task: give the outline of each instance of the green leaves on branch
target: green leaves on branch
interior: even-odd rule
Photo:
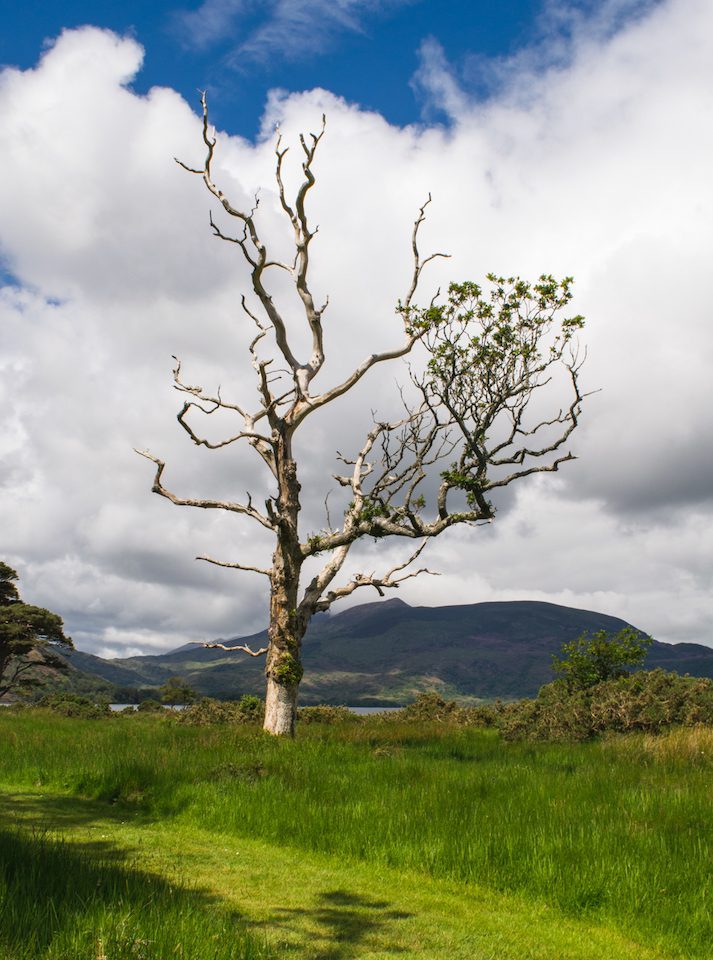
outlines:
[[[554,672],[566,685],[570,690],[579,689],[587,689],[599,683],[628,675],[628,667],[642,666],[652,641],[651,637],[643,635],[633,628],[627,627],[615,634],[611,634],[604,630],[600,630],[591,635],[586,632],[576,639],[562,646],[562,657],[554,657],[552,663]]]
[[[484,331],[472,339],[475,344],[486,339],[494,345],[527,348],[530,344],[528,335],[551,323],[555,313],[564,308],[572,299],[573,277],[566,277],[559,281],[550,275],[542,275],[535,284],[514,276],[506,278],[490,273],[487,278],[491,286],[486,294],[480,285],[471,281],[449,284],[447,301],[443,304],[433,303],[425,308],[398,304],[397,311],[404,319],[408,333],[420,335],[436,329],[444,324],[468,325],[475,321]],[[561,332],[565,340],[569,340],[574,332],[584,326],[584,318],[578,315],[560,320]]]
[[[570,302],[573,279],[569,277],[559,281],[548,275],[541,276],[539,282],[532,284],[518,278],[503,278],[489,273],[491,288],[486,296],[480,286],[472,282],[450,285],[446,304],[424,310],[413,326],[425,334],[440,333],[428,368],[436,376],[452,373],[454,367],[468,368],[472,371],[504,371],[509,369],[516,375],[541,363],[546,335],[554,333],[546,345],[551,359],[559,358],[577,330],[583,328],[584,320],[580,315],[555,320],[555,315]]]
[[[573,455],[560,449],[577,425],[582,398],[577,380],[580,364],[574,335],[585,325],[581,315],[561,315],[572,299],[572,277],[559,280],[545,273],[535,282],[489,273],[486,287],[470,281],[450,284],[446,300],[423,308],[399,306],[409,333],[419,339],[429,353],[424,374],[412,378],[424,397],[424,405],[441,429],[457,457],[442,474],[440,516],[445,516],[445,497],[449,489],[464,491],[471,514],[480,519],[492,519],[493,509],[486,492],[536,472],[553,471]],[[542,404],[529,405],[535,391],[550,384],[557,406],[552,414],[542,414]],[[571,395],[568,403],[562,406],[563,387]]]

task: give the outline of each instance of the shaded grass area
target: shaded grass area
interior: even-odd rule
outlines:
[[[0,716],[0,733],[7,744],[0,757],[0,780],[23,789],[39,787],[89,797],[184,830],[199,829],[268,845],[334,856],[348,862],[485,887],[552,906],[565,917],[612,925],[630,937],[677,957],[709,958],[713,932],[710,911],[710,863],[713,852],[710,787],[713,755],[702,732],[691,731],[684,747],[665,737],[655,740],[671,748],[654,750],[643,737],[589,744],[503,744],[494,732],[376,722],[342,727],[309,726],[296,742],[276,741],[248,728],[183,726],[158,718],[116,718],[106,721],[68,721],[36,715]]]
[[[161,960],[167,957],[189,957],[193,960],[257,960],[268,957],[268,951],[245,928],[238,916],[207,902],[204,894],[177,886],[135,867],[115,862],[109,850],[84,850],[48,836],[5,829],[0,830],[0,957],[9,960],[64,960],[83,957],[105,960]]]
[[[359,863],[188,826],[175,821],[152,822],[140,814],[93,801],[44,794],[0,794],[0,818],[8,817],[25,829],[51,823],[84,852],[94,851],[100,858],[107,850],[140,859],[143,870],[166,879],[191,877],[196,887],[235,909],[257,934],[267,937],[277,957],[298,960],[376,960],[401,956],[414,960],[611,960],[663,960],[670,955],[644,948],[603,925],[563,919],[558,911],[522,898],[493,893],[482,888],[428,878],[420,874]],[[66,955],[72,960],[87,957],[86,951]]]

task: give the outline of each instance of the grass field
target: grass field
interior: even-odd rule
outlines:
[[[189,727],[157,717],[121,717],[98,721],[69,720],[38,713],[0,715],[1,852],[0,958],[102,959],[302,957],[314,960],[359,960],[393,956],[485,960],[616,960],[620,958],[711,958],[711,895],[713,731],[678,731],[658,739],[639,737],[576,745],[503,744],[492,731],[381,723],[305,727],[295,742],[275,741],[248,727]],[[35,927],[38,933],[20,953],[11,931]]]

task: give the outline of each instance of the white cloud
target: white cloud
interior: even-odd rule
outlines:
[[[180,11],[174,19],[182,40],[186,47],[204,49],[225,38],[226,34],[232,34],[235,24],[243,13],[248,12],[248,4],[243,0],[205,0],[197,9]]]
[[[442,112],[449,118],[455,118],[467,112],[469,108],[469,100],[446,57],[444,49],[435,37],[431,36],[423,40],[419,49],[419,67],[412,79],[411,85],[415,93],[423,99],[423,115],[426,120]]]
[[[239,70],[246,62],[253,64],[277,54],[285,61],[302,60],[331,47],[336,36],[342,33],[363,33],[365,20],[372,16],[409,3],[415,0],[272,0],[256,9],[256,5],[245,0],[207,0],[195,10],[180,12],[175,20],[185,46],[202,49],[228,39],[231,47],[228,63]]]
[[[509,53],[495,56],[470,50],[454,63],[449,62],[436,36],[424,40],[419,51],[419,66],[411,84],[423,103],[424,118],[428,120],[441,113],[453,119],[467,112],[469,99],[484,102],[493,99],[516,96],[523,103],[535,103],[542,75],[555,70],[563,72],[592,53],[596,53],[618,33],[631,27],[662,4],[664,0],[542,0],[528,28],[528,40]]]
[[[526,92],[514,83],[486,104],[452,101],[453,127],[395,128],[324,91],[272,97],[266,109],[265,132],[279,117],[285,143],[316,127],[325,108],[329,119],[310,208],[320,227],[313,254],[315,290],[330,297],[324,383],[336,381],[357,356],[399,340],[393,306],[408,284],[410,228],[416,211],[430,189],[434,198],[423,234],[423,249],[449,249],[452,260],[434,265],[423,296],[450,278],[481,278],[488,270],[534,277],[543,271],[576,275],[577,309],[589,317],[587,386],[603,389],[589,400],[574,448],[580,459],[560,476],[526,486],[488,530],[463,531],[435,544],[427,564],[445,575],[408,584],[402,595],[411,602],[444,603],[534,597],[624,616],[661,639],[711,641],[710,573],[713,550],[710,365],[713,337],[705,270],[713,232],[713,189],[708,170],[711,147],[713,8],[699,0],[672,0],[618,31],[578,43],[569,64],[529,76]],[[235,518],[177,509],[149,492],[153,468],[131,450],[146,447],[167,460],[166,482],[187,495],[265,495],[267,483],[249,449],[211,453],[194,449],[174,421],[180,400],[170,386],[171,353],[183,357],[186,377],[249,399],[253,386],[244,350],[252,335],[237,309],[244,273],[233,248],[212,238],[207,223],[208,199],[199,180],[176,168],[172,156],[201,163],[200,122],[175,92],[159,88],[140,98],[125,86],[142,62],[139,45],[100,30],[66,32],[33,71],[5,70],[0,81],[0,142],[6,173],[0,184],[1,248],[19,287],[5,287],[0,298],[2,439],[0,445],[2,558],[19,568],[23,595],[62,613],[81,648],[99,651],[150,649],[258,629],[266,622],[263,579],[195,563],[198,553],[264,565],[270,544]],[[389,412],[396,370],[372,377],[353,399],[314,419],[304,452],[305,528],[319,529],[336,449],[355,450],[373,407]],[[237,204],[249,203],[262,184],[260,215],[265,234],[280,250],[289,242],[272,186],[273,144],[222,136],[214,173]],[[407,555],[402,543],[361,549],[365,569],[378,569]]]

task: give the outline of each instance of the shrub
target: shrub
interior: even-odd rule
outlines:
[[[152,698],[144,699],[138,704],[137,711],[144,713],[162,713],[164,710],[162,703],[157,700]]]
[[[458,722],[460,709],[455,701],[448,701],[436,693],[428,692],[419,694],[414,702],[398,711],[398,719],[407,721],[426,722]],[[396,711],[392,716],[396,717]]]
[[[658,669],[619,677],[582,689],[572,689],[561,679],[541,688],[537,698],[509,705],[504,708],[500,724],[503,737],[510,740],[585,740],[608,731],[617,732],[642,731],[650,734],[677,725],[713,724],[713,681],[706,678],[684,677]]]
[[[177,722],[195,725],[224,724],[236,724],[261,723],[264,716],[264,702],[253,695],[245,695],[239,702],[231,701],[220,701],[210,698],[204,698],[180,711],[174,715]]]
[[[493,705],[461,706],[455,701],[448,701],[434,692],[420,694],[413,703],[388,715],[390,719],[406,721],[446,723],[461,726],[492,726],[496,724],[503,705],[499,702]]]
[[[299,708],[297,716],[298,722],[302,724],[321,723],[327,723],[358,722],[363,719],[345,706],[316,705]]]
[[[56,713],[66,717],[77,717],[87,719],[100,719],[112,715],[108,703],[97,703],[86,697],[77,694],[67,693],[56,693],[45,696],[38,701],[37,705],[51,710]]]
[[[238,707],[240,711],[249,722],[250,720],[261,723],[264,718],[265,706],[264,701],[257,696],[248,694],[242,696],[238,703]]]
[[[604,630],[600,630],[590,635],[586,630],[580,637],[561,646],[562,658],[552,657],[553,672],[572,690],[586,689],[608,680],[629,675],[628,666],[642,666],[652,639],[631,627],[626,627],[614,635]]]
[[[197,699],[197,695],[194,689],[181,676],[171,676],[158,690],[162,704],[187,704],[192,703]]]

